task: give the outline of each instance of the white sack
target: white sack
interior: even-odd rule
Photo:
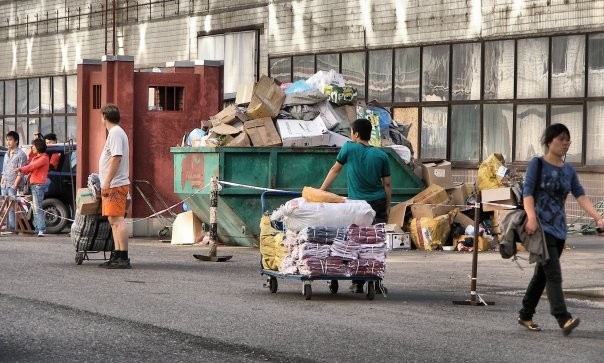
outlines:
[[[310,226],[341,227],[345,227],[351,224],[356,224],[362,226],[366,226],[371,225],[375,217],[375,213],[371,207],[366,201],[358,200],[346,200],[345,203],[325,203],[307,202],[303,197],[290,200],[272,213],[271,220],[283,222],[286,228],[291,230],[298,231]]]

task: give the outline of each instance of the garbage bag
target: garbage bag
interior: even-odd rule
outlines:
[[[319,71],[312,76],[306,80],[307,84],[317,89],[323,93],[325,88],[330,85],[334,85],[344,87],[345,83],[344,79],[341,74],[332,69],[328,71]]]
[[[279,267],[283,258],[287,253],[284,243],[284,234],[278,231],[272,227],[269,215],[263,215],[260,222],[260,246],[261,260],[263,268],[273,270],[278,270]]]
[[[444,215],[438,216],[434,218],[412,218],[409,224],[410,237],[416,248],[422,250],[434,250],[441,249],[447,240],[450,232],[451,224],[455,215],[457,214],[458,210],[457,208]]]
[[[358,200],[351,200],[347,199],[344,203],[307,202],[304,198],[300,197],[289,201],[276,210],[271,215],[271,220],[276,221],[283,222],[286,228],[296,231],[299,231],[309,226],[342,227],[352,224],[356,224],[362,226],[367,226],[372,224],[375,217],[375,212],[366,201]]]
[[[304,92],[298,92],[286,94],[284,102],[282,107],[288,106],[299,105],[314,105],[320,102],[327,100],[328,97],[320,91],[316,89],[312,89]]]
[[[315,88],[310,85],[304,80],[299,80],[289,85],[284,91],[286,95],[289,94],[301,92],[306,92],[311,90]]]
[[[486,160],[482,162],[478,169],[477,184],[479,190],[482,190],[498,188],[504,186],[504,179],[508,173],[508,170],[505,166],[505,161],[501,153],[492,153]]]

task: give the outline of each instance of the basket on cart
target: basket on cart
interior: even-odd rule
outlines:
[[[172,226],[177,215],[176,213],[172,211],[165,200],[156,188],[148,180],[133,180],[133,186],[141,196],[153,214],[160,222],[162,226],[158,233],[158,237],[162,240],[171,236]],[[143,188],[147,189],[147,192],[151,191],[155,199],[159,202],[163,209],[162,211],[157,212],[149,196],[143,191]]]
[[[111,252],[114,248],[114,241],[110,224],[107,218],[97,214],[83,215],[76,211],[74,222],[72,223],[70,235],[76,249],[75,263],[80,266],[84,260],[92,260],[88,254],[102,252],[103,256],[102,260],[108,260],[107,252]]]
[[[267,276],[267,281],[265,285],[271,293],[276,293],[278,289],[278,279],[297,280],[302,281],[302,293],[306,300],[310,300],[312,296],[312,282],[316,280],[327,281],[327,285],[331,293],[336,294],[339,289],[339,281],[345,280],[363,282],[365,296],[370,300],[374,299],[378,289],[385,297],[386,289],[381,285],[382,278],[377,275],[362,275],[338,273],[339,274],[313,273],[309,274],[291,273],[284,273],[276,270],[277,266],[268,262],[263,252],[261,259],[261,275]],[[267,230],[266,222],[261,224],[261,251],[270,251],[270,246],[267,250],[267,245],[263,245],[263,239],[268,237],[275,232],[284,232],[283,226],[278,223],[271,222],[271,231]],[[263,193],[261,196],[262,214],[264,215],[267,208],[266,195],[277,195],[300,196],[301,193],[268,191]],[[275,242],[275,246],[279,243]]]

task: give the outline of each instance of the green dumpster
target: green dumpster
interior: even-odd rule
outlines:
[[[337,148],[210,148],[174,147],[170,149],[174,157],[174,191],[203,222],[209,222],[210,182],[212,176],[217,176],[220,180],[238,185],[223,185],[219,192],[217,220],[218,224],[218,237],[221,243],[248,246],[258,245],[259,223],[263,210],[261,202],[262,188],[267,188],[300,193],[305,185],[319,188],[325,176],[333,164],[338,152]],[[404,165],[396,153],[390,148],[383,148],[389,156],[391,168],[392,203],[406,200],[423,190],[424,184],[408,166]],[[330,187],[330,191],[342,195],[347,195],[346,175],[344,169]],[[264,209],[271,212],[293,196],[268,196],[265,201]]]

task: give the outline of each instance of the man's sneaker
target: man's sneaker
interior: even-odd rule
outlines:
[[[575,328],[579,326],[580,322],[580,318],[572,318],[570,319],[569,319],[564,323],[562,327],[563,333],[564,336],[568,336]]]
[[[107,267],[112,263],[116,262],[117,260],[117,254],[113,251],[112,251],[108,260],[98,265],[100,267]]]
[[[118,259],[115,261],[110,263],[107,267],[107,269],[131,269],[130,260],[131,259]]]
[[[45,236],[43,232],[41,231],[39,231],[37,235],[37,237],[44,237]]]

